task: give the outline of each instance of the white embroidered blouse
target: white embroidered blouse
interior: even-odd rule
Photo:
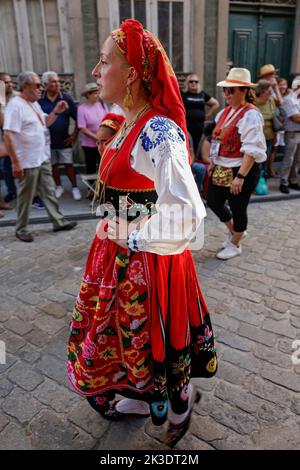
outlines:
[[[131,165],[134,170],[153,181],[158,197],[155,207],[157,211],[146,222],[142,229],[131,232],[128,238],[128,246],[133,251],[145,251],[161,255],[180,254],[187,248],[192,239],[196,241],[197,249],[203,248],[203,222],[206,212],[193,176],[189,162],[184,133],[173,121],[161,116],[154,116],[147,123],[140,134],[133,149],[131,157]]]
[[[237,125],[241,140],[242,145],[241,148],[241,152],[252,156],[257,163],[262,163],[267,159],[266,150],[266,140],[263,132],[264,122],[262,115],[257,109],[249,109],[240,120]],[[219,156],[213,159],[215,164],[225,167],[239,167],[242,163],[242,158],[231,158]],[[223,110],[217,114],[215,121],[218,122],[224,110]],[[233,108],[232,113],[233,114],[235,110]],[[230,120],[230,113],[228,117]]]

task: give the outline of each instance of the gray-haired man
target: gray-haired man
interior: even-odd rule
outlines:
[[[69,230],[77,226],[76,222],[67,222],[59,211],[58,204],[55,194],[55,187],[52,175],[50,159],[50,140],[48,128],[69,105],[61,100],[50,115],[45,115],[37,102],[41,95],[41,85],[39,77],[33,72],[23,72],[19,76],[20,95],[12,99],[5,110],[4,121],[4,138],[12,164],[14,177],[21,179],[18,195],[18,215],[16,229],[16,236],[23,242],[33,242],[33,236],[27,229],[31,204],[34,194],[38,191],[43,201],[49,217],[53,224],[53,231]]]
[[[63,195],[64,189],[61,183],[60,170],[59,166],[64,165],[69,179],[72,185],[72,193],[74,200],[79,201],[82,197],[79,189],[77,186],[75,169],[73,165],[72,146],[75,142],[77,137],[78,131],[77,126],[73,133],[69,135],[70,117],[77,123],[77,107],[71,96],[66,93],[61,91],[61,87],[59,78],[56,72],[52,71],[47,71],[42,76],[42,83],[45,89],[39,101],[40,106],[45,113],[50,114],[60,101],[64,101],[68,103],[68,107],[50,127],[51,141],[51,158],[53,175],[56,185],[56,196],[58,199]]]

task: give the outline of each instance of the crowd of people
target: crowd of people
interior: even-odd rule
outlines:
[[[16,236],[20,241],[33,242],[33,237],[27,228],[31,206],[40,209],[46,209],[55,230],[60,226],[70,229],[76,223],[66,224],[58,208],[58,202],[65,190],[61,182],[61,171],[63,167],[72,185],[72,196],[75,201],[82,200],[82,195],[78,187],[76,174],[73,162],[73,147],[80,133],[81,144],[84,154],[87,174],[96,174],[99,164],[98,137],[99,125],[111,107],[98,99],[98,89],[96,83],[88,83],[82,92],[83,101],[78,106],[70,95],[62,91],[60,81],[56,72],[50,71],[43,73],[41,79],[33,72],[22,72],[18,78],[18,92],[14,88],[12,78],[7,72],[0,73],[0,79],[4,86],[5,96],[0,108],[0,172],[6,187],[6,193],[2,198],[3,184],[0,195],[0,218],[4,217],[4,211],[13,209],[12,201],[17,200],[17,213]],[[51,207],[48,203],[51,194]]]
[[[84,155],[87,175],[96,174],[99,166],[98,135],[99,125],[104,116],[115,106],[118,114],[124,115],[122,109],[99,99],[97,86],[95,82],[87,84],[82,92],[83,101],[77,106],[70,95],[61,90],[61,84],[57,72],[49,71],[42,74],[40,86],[41,96],[38,97],[37,102],[45,116],[51,113],[59,101],[67,102],[66,108],[48,128],[46,140],[50,147],[50,157],[52,172],[55,184],[55,198],[60,199],[65,190],[61,182],[61,169],[64,168],[72,187],[72,196],[75,201],[82,200],[82,195],[77,184],[77,179],[73,161],[73,147],[80,132],[80,142]],[[271,63],[261,67],[252,98],[253,103],[263,116],[264,124],[263,130],[267,147],[267,160],[260,165],[264,178],[280,177],[279,190],[287,195],[291,189],[299,191],[298,173],[300,165],[300,142],[298,138],[300,127],[300,78],[296,77],[289,88],[287,79],[277,76],[278,71]],[[220,107],[219,101],[209,95],[202,89],[199,78],[195,73],[187,76],[181,96],[185,107],[189,142],[192,157],[191,168],[201,195],[206,201],[209,177],[208,170],[210,161],[209,155],[211,135],[216,122],[216,114]],[[11,201],[17,198],[17,186],[12,169],[12,161],[8,153],[3,131],[5,110],[11,100],[20,94],[13,87],[12,79],[8,73],[2,72],[0,76],[0,80],[5,83],[6,105],[0,108],[0,156],[0,171],[6,187],[6,195],[0,197],[0,217],[5,217],[2,211],[12,209]],[[280,175],[274,170],[273,165],[278,148],[284,149]],[[39,192],[35,192],[31,204],[34,207],[42,210],[45,206]]]
[[[279,190],[287,195],[291,189],[300,191],[300,187],[297,176],[300,166],[300,153],[299,140],[297,134],[300,130],[299,122],[300,110],[300,76],[295,76],[289,88],[289,81],[277,75],[278,71],[272,64],[266,64],[260,68],[258,80],[253,88],[252,99],[253,103],[263,116],[264,124],[264,132],[267,148],[267,160],[261,166],[265,179],[280,177]],[[191,136],[190,141],[195,153],[195,158],[192,169],[198,185],[202,190],[202,197],[206,197],[206,188],[201,186],[205,180],[207,159],[202,154],[202,144],[206,145],[207,139],[211,134],[211,130],[215,124],[214,116],[220,106],[217,100],[211,97],[201,89],[199,78],[195,75],[189,75],[186,80],[183,98],[187,115],[187,127]],[[281,166],[279,174],[274,169],[274,162],[279,146],[283,155]],[[209,112],[205,115],[205,106],[209,106]],[[205,132],[205,123],[208,128]]]

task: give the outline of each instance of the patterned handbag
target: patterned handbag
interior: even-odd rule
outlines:
[[[216,165],[213,172],[212,177],[212,183],[217,186],[228,187],[230,187],[232,183],[234,178],[233,176],[233,172],[232,168],[228,168],[217,165]]]

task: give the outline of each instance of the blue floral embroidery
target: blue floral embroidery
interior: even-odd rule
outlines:
[[[142,145],[143,149],[147,152],[154,149],[160,145],[164,142],[169,141],[180,143],[185,142],[185,136],[180,127],[175,128],[167,118],[161,117],[153,117],[150,122],[150,128],[154,131],[155,135],[151,138],[147,133],[147,131],[143,131],[140,136],[140,138],[142,141]]]

